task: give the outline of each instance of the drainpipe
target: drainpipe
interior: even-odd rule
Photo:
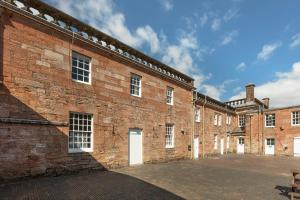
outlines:
[[[265,138],[264,133],[264,126],[263,128],[264,121],[263,112],[264,114],[264,108],[262,105],[261,113],[262,121],[263,123],[261,124],[262,130],[262,154],[264,154],[265,149],[264,148],[264,144],[265,140],[264,136]]]
[[[191,153],[190,158],[193,159],[194,143],[194,139],[195,123],[195,117],[194,119],[195,111],[195,102],[197,97],[196,94],[197,96],[197,92],[195,91],[193,91],[192,104],[192,112],[191,116],[192,122],[192,127],[191,142]],[[195,97],[196,95],[196,98],[193,97]]]
[[[202,125],[202,156],[204,159],[205,155],[205,146],[204,133],[205,127],[204,129],[205,125],[205,106],[207,102],[206,95],[205,98],[202,108],[203,117],[202,120],[203,120]]]

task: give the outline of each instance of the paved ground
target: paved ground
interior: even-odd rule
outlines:
[[[39,178],[7,184],[0,185],[0,199],[26,200],[33,199],[139,199],[225,199],[232,200],[239,199],[266,199],[271,200],[289,199],[289,185],[291,181],[291,170],[296,168],[300,169],[300,158],[249,156],[228,156],[220,158],[212,158],[195,161],[190,160],[173,162],[160,164],[153,164],[124,168],[108,172],[102,172],[82,173],[74,175],[69,175],[57,177],[49,177]]]

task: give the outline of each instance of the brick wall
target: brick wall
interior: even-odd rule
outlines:
[[[143,162],[150,162],[164,161],[172,159],[190,158],[188,147],[191,138],[193,109],[192,108],[192,91],[156,75],[147,73],[131,63],[120,59],[109,53],[103,52],[77,40],[72,41],[72,39],[52,29],[15,14],[7,13],[2,15],[1,34],[1,41],[3,45],[3,68],[2,72],[4,83],[1,88],[0,97],[0,118],[9,118],[33,119],[43,121],[68,123],[69,111],[93,114],[93,125],[94,149],[92,153],[68,153],[68,126],[60,125],[48,125],[14,124],[0,123],[0,177],[5,178],[28,176],[47,173],[58,173],[86,168],[108,168],[128,165],[128,128],[140,128],[143,132]],[[71,81],[70,55],[72,50],[92,58],[92,80],[91,85]],[[130,77],[131,73],[142,76],[142,98],[130,96]],[[165,123],[175,123],[175,149],[165,149]],[[170,106],[165,103],[166,86],[174,87],[174,105]]]

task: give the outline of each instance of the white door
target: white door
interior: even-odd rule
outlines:
[[[267,138],[265,141],[265,154],[268,155],[274,155],[275,149],[275,139],[273,138]]]
[[[244,138],[243,137],[239,137],[237,141],[237,153],[240,154],[244,154]]]
[[[143,164],[143,153],[142,138],[142,134],[141,130],[137,129],[130,129],[129,132],[129,165]]]
[[[224,140],[223,137],[220,141],[220,152],[222,156],[224,153]]]
[[[300,156],[300,137],[295,137],[294,140],[294,156]]]
[[[194,138],[194,159],[198,159],[199,155],[199,138],[197,137],[198,138]]]

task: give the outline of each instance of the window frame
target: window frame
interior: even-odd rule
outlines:
[[[165,148],[168,149],[174,148],[175,144],[175,142],[173,141],[175,141],[174,137],[175,139],[175,130],[174,132],[175,127],[174,124],[168,123],[166,124],[165,125]],[[171,127],[172,128],[171,137],[171,144],[168,144],[167,140],[168,136],[167,138],[168,132],[168,127]]]
[[[222,114],[219,114],[218,117],[218,126],[222,126]]]
[[[245,114],[241,114],[243,115],[238,115],[238,127],[245,127],[246,123],[246,118]],[[243,125],[241,125],[240,120],[241,116],[243,116]]]
[[[300,126],[300,111],[292,111],[291,114],[291,126]],[[299,120],[298,119],[299,123],[298,124],[294,124],[293,121],[294,118],[293,113],[298,113],[298,117],[299,116],[298,118]]]
[[[89,85],[91,85],[92,81],[91,78],[92,80],[92,58],[88,56],[81,54],[75,51],[72,51],[72,54],[70,60],[71,58],[71,80],[75,82],[81,83]],[[79,61],[80,56],[83,60],[88,59],[89,61],[89,71],[88,69],[89,75],[88,77],[89,81],[88,82],[84,81],[84,77],[83,76],[83,81],[79,80],[73,78],[73,58],[74,54],[76,56]],[[77,70],[79,69],[77,64]],[[84,71],[85,71],[87,70],[81,69]],[[78,60],[77,62],[79,62]],[[76,73],[78,74],[78,72]],[[78,75],[76,76],[78,77]]]
[[[265,114],[265,127],[267,128],[271,128],[276,126],[276,114],[275,113],[271,113],[271,114]],[[269,122],[271,121],[270,120],[275,121],[274,122],[274,125],[268,125],[268,122]],[[269,115],[270,117],[270,115],[274,116],[274,119],[270,119],[269,119],[266,117]],[[268,121],[267,121],[268,119],[270,121]]]
[[[200,122],[201,120],[201,109],[198,107],[196,107],[195,110],[195,122]]]
[[[142,76],[132,73],[131,72],[130,79],[130,95],[132,96],[139,97],[143,96],[141,95],[142,93]],[[134,77],[135,77],[139,78],[139,91],[138,89],[139,93],[138,95],[132,93],[132,79]],[[134,85],[133,85],[134,87],[138,87],[138,86]]]
[[[217,150],[218,148],[218,135],[214,135],[214,150]]]
[[[90,144],[90,148],[70,148],[70,132],[74,130],[70,130],[70,122],[69,125],[68,142],[68,153],[76,153],[89,152],[93,152],[94,135],[94,123],[93,125],[94,119],[93,114],[88,113],[74,112],[69,112],[69,122],[71,118],[70,119],[71,114],[74,114],[91,116],[91,129]],[[74,142],[73,143],[74,145]]]
[[[218,126],[218,114],[216,113],[214,113],[214,125],[217,126]]]
[[[174,103],[174,88],[167,86],[166,93],[166,104],[171,105],[175,104]],[[168,96],[168,90],[169,91],[171,91],[171,96]],[[171,99],[171,100],[170,104],[168,101],[168,97],[172,98]]]

